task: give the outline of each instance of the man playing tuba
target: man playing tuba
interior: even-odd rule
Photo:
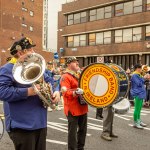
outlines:
[[[10,53],[13,57],[9,62],[0,68],[0,98],[4,103],[4,109],[6,124],[6,129],[10,137],[14,144],[16,150],[46,150],[46,145],[47,123],[47,109],[44,107],[42,102],[37,94],[31,84],[29,85],[24,85],[19,83],[15,81],[13,75],[12,70],[18,59],[22,58],[23,57],[27,54],[31,54],[34,52],[33,47],[37,46],[36,45],[32,43],[31,39],[25,37],[14,43],[10,49]],[[59,93],[56,89],[52,88],[55,92],[53,94],[54,100],[52,101],[56,102],[60,99]],[[53,87],[53,79],[49,77],[44,73],[44,80],[50,83]],[[40,87],[37,83],[36,88],[40,90]]]

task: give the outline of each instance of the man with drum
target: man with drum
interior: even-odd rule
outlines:
[[[108,141],[112,141],[112,138],[118,138],[118,135],[114,134],[113,131],[113,124],[114,114],[114,110],[112,106],[109,106],[103,109],[103,131],[101,135],[101,138]],[[111,61],[109,60],[106,62],[104,63],[111,63]]]
[[[143,127],[146,127],[146,124],[142,122],[140,117],[141,111],[143,104],[144,99],[146,98],[146,94],[145,81],[146,79],[150,79],[149,74],[146,74],[144,77],[144,79],[142,75],[141,76],[142,70],[142,66],[141,64],[137,64],[134,66],[134,70],[135,70],[132,75],[131,80],[131,90],[130,90],[132,97],[133,95],[134,101],[134,127],[138,129],[143,129]]]
[[[83,103],[81,103],[80,98],[82,97],[81,95],[83,94],[83,90],[79,88],[78,87],[79,73],[78,75],[79,68],[79,64],[76,58],[74,57],[70,57],[66,60],[66,64],[67,68],[64,74],[63,74],[60,82],[61,86],[61,90],[63,95],[64,103],[64,112],[67,117],[68,121],[68,150],[84,150],[85,141],[86,137],[87,127],[87,116],[88,108],[87,104]]]
[[[5,102],[4,103],[4,107],[5,119],[6,129],[9,134],[10,137],[14,144],[15,148],[15,150],[46,150],[46,145],[47,125],[47,109],[44,107],[42,102],[34,88],[33,88],[31,84],[26,84],[26,85],[19,83],[14,79],[13,72],[13,68],[17,62],[18,59],[23,58],[28,54],[33,54],[34,51],[33,48],[35,45],[29,38],[25,37],[15,42],[14,43],[10,49],[10,54],[13,56],[11,60],[6,64],[0,68],[0,99]],[[53,93],[54,101],[55,102],[56,102],[60,99],[59,92],[55,89],[54,88],[55,92]],[[49,77],[44,72],[44,80],[50,83],[53,87],[53,79]],[[38,83],[37,87],[40,91],[40,87]]]

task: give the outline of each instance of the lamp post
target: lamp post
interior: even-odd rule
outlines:
[[[0,66],[2,66],[2,61],[3,53],[5,53],[7,51],[3,49],[1,50],[0,61]]]

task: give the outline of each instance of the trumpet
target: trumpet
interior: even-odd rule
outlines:
[[[44,80],[44,76],[43,75],[45,71],[46,65],[45,59],[39,54],[35,53],[30,53],[32,54],[28,54],[23,57],[20,58],[14,66],[13,69],[13,76],[16,81],[21,84],[32,84],[32,85],[38,96],[39,96],[43,103],[43,105],[46,109],[48,106],[51,107],[53,109],[55,109],[55,104],[53,104],[53,91],[52,86],[50,83],[46,83]],[[39,91],[36,87],[36,84],[38,84],[40,85],[40,89]]]

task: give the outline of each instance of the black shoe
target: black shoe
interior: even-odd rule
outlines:
[[[96,119],[102,120],[103,118],[103,116],[96,116]]]

